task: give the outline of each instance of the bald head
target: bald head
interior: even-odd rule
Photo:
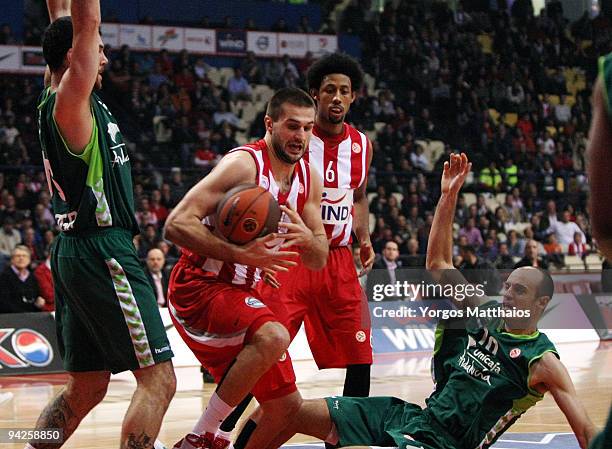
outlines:
[[[163,252],[160,249],[154,248],[148,251],[146,263],[148,268],[152,273],[156,274],[160,273],[164,266],[165,262],[165,257]]]

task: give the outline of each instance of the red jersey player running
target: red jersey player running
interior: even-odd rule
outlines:
[[[182,449],[231,447],[228,435],[218,429],[220,424],[250,391],[262,405],[256,420],[257,426],[247,444],[246,449],[266,447],[272,437],[301,404],[301,397],[295,386],[295,377],[289,356],[286,351],[290,341],[288,331],[277,319],[274,308],[284,306],[268,301],[254,290],[263,268],[281,272],[296,264],[291,259],[299,253],[283,250],[291,246],[299,250],[301,263],[313,269],[323,268],[328,254],[328,244],[320,217],[321,181],[302,158],[311,137],[315,113],[314,101],[301,89],[289,88],[278,91],[271,99],[265,117],[266,134],[264,139],[232,150],[211,173],[190,190],[169,217],[166,226],[166,237],[185,249],[172,273],[169,288],[169,308],[172,319],[180,335],[199,360],[213,375],[219,386],[192,432],[174,446]],[[240,246],[229,243],[215,234],[214,211],[226,192],[238,184],[255,183],[268,190],[276,197],[283,211],[279,232]]]
[[[366,298],[359,284],[350,247],[352,231],[359,241],[361,250],[362,275],[370,270],[374,260],[369,230],[369,213],[366,192],[367,176],[372,157],[371,144],[365,135],[345,122],[345,117],[362,84],[363,72],[358,63],[347,55],[336,53],[325,56],[314,63],[308,71],[307,77],[310,93],[317,103],[317,113],[309,150],[304,157],[323,179],[323,189],[320,210],[330,248],[327,264],[323,270],[315,271],[303,263],[291,271],[291,282],[284,281],[282,272],[277,277],[282,287],[276,291],[286,306],[288,315],[286,324],[293,339],[303,321],[312,353],[319,368],[347,368],[343,395],[348,396],[368,396],[370,383],[370,367],[372,360],[370,317]],[[271,290],[270,285],[262,284],[262,291]],[[274,284],[275,279],[270,279],[270,284]]]

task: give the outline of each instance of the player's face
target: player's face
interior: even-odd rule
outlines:
[[[514,307],[518,310],[529,311],[530,318],[506,318],[506,322],[515,328],[519,328],[527,321],[539,318],[544,309],[546,304],[539,301],[538,290],[542,275],[537,269],[529,267],[525,267],[514,270],[503,284],[502,299],[502,307],[511,311]]]
[[[267,130],[271,135],[272,146],[276,156],[281,160],[289,164],[293,164],[299,161],[303,156],[308,146],[314,124],[315,113],[314,108],[297,106],[285,103],[282,107],[282,112],[278,120],[274,122],[271,117],[267,116],[266,121]]]
[[[349,77],[343,74],[329,74],[324,77],[319,90],[314,92],[313,95],[318,104],[317,118],[333,124],[338,124],[343,122],[349,110],[351,104],[355,98],[355,94],[352,90],[351,81]]]

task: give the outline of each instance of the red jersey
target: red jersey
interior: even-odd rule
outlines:
[[[265,140],[261,140],[233,149],[229,152],[246,151],[253,157],[257,170],[256,183],[271,193],[280,205],[289,204],[291,208],[301,214],[309,195],[310,187],[310,171],[308,163],[302,159],[295,164],[293,177],[290,189],[285,193],[280,192],[280,188],[273,175],[267,147]],[[226,262],[208,257],[201,257],[183,248],[183,255],[193,262],[197,260],[197,264],[212,277],[231,284],[248,288],[253,288],[260,279],[260,269],[246,265]],[[215,225],[215,213],[204,218],[202,223],[214,233]],[[283,243],[284,239],[277,239],[272,244],[278,248]],[[281,221],[291,222],[284,212],[281,216]],[[278,232],[287,232],[282,229]]]
[[[365,135],[353,127],[345,123],[343,133],[336,136],[327,135],[315,125],[309,146],[309,150],[304,157],[315,170],[320,174],[323,181],[321,208],[322,219],[330,244],[330,248],[349,245],[350,241],[353,219],[353,198],[354,190],[360,187],[367,180],[368,141]]]

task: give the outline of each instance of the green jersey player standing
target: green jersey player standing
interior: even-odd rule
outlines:
[[[426,400],[426,408],[391,397],[352,398],[336,397],[305,401],[293,420],[279,436],[275,444],[285,441],[297,432],[311,435],[344,448],[384,447],[436,449],[486,449],[528,409],[542,399],[545,392],[550,392],[572,427],[581,447],[585,449],[595,433],[595,428],[577,397],[571,379],[548,338],[537,330],[537,322],[553,294],[554,284],[549,274],[536,268],[524,267],[513,271],[504,284],[502,307],[484,297],[468,297],[461,301],[452,299],[456,307],[467,312],[467,308],[485,316],[506,316],[492,319],[469,318],[460,326],[438,325],[433,361],[434,392]],[[429,237],[427,267],[445,285],[466,284],[465,278],[452,266],[452,227],[457,197],[471,166],[465,155],[451,155],[450,161],[445,163],[442,181],[442,194],[437,207]],[[526,311],[525,316],[510,317],[512,310]]]
[[[43,411],[37,423],[37,429],[62,428],[65,441],[74,431],[83,417],[104,398],[111,373],[132,370],[136,378],[137,387],[122,426],[121,448],[152,448],[160,428],[161,421],[175,390],[175,378],[171,361],[172,353],[152,290],[139,263],[132,240],[138,229],[135,219],[129,157],[119,126],[104,103],[93,91],[101,86],[101,74],[107,62],[99,30],[101,17],[98,0],[47,0],[52,23],[43,36],[43,52],[49,69],[48,86],[41,95],[38,107],[39,134],[48,184],[52,197],[54,213],[61,232],[52,247],[51,267],[55,286],[57,331],[61,355],[69,377],[66,387]],[[48,447],[37,442],[28,447]]]

